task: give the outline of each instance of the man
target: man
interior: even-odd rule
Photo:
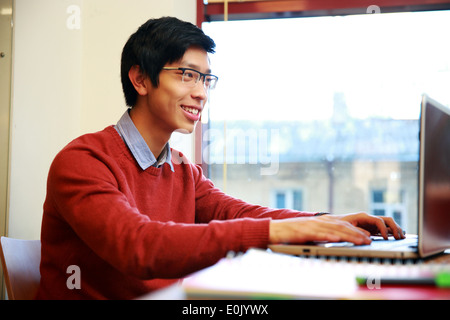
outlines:
[[[208,54],[214,52],[215,43],[194,25],[174,18],[150,19],[132,35],[124,47],[122,57],[122,84],[128,109],[116,125],[99,132],[82,136],[74,140],[57,155],[50,169],[42,225],[41,283],[38,298],[47,299],[131,299],[171,284],[190,273],[213,264],[230,251],[245,251],[251,247],[266,248],[270,243],[319,241],[348,241],[358,244],[370,243],[369,234],[379,232],[386,237],[389,231],[398,239],[403,237],[401,230],[392,219],[375,217],[362,213],[338,216],[288,210],[276,210],[249,204],[224,194],[205,178],[200,167],[189,162],[181,153],[170,149],[168,142],[174,130],[191,133],[200,117],[209,92],[216,85],[217,77],[211,74]]]

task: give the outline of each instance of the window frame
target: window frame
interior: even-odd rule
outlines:
[[[305,204],[305,192],[303,188],[296,187],[294,188],[276,188],[271,190],[271,207],[276,208],[284,208],[301,211],[306,207]],[[277,197],[279,194],[283,194],[285,198],[284,197],[285,205],[283,206],[278,206],[277,203]],[[296,208],[295,205],[295,194],[297,193],[300,195],[301,199],[301,204],[300,208]]]
[[[387,196],[388,192],[392,192],[392,190],[390,191],[386,188],[371,188],[370,193],[370,202],[369,206],[370,210],[370,214],[378,216],[383,216],[387,217],[396,218],[394,213],[398,212],[400,215],[400,221],[403,229],[408,230],[407,203],[407,198],[406,200],[407,193],[401,189],[396,191],[398,194],[398,201],[392,202],[388,201]],[[381,193],[382,197],[381,201],[377,201],[374,199],[375,193]],[[383,211],[384,213],[383,215],[379,215],[376,211],[380,212]],[[398,216],[396,221],[399,221]]]

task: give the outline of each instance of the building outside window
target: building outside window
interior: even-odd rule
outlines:
[[[300,211],[304,209],[303,202],[303,191],[296,189],[273,189],[272,192],[272,196],[271,207],[276,208],[286,208]]]
[[[450,30],[450,11],[423,12],[239,21],[203,23],[203,30],[217,42],[216,54],[211,55],[212,70],[220,77],[217,87],[210,95],[210,100],[202,118],[203,161],[209,166],[206,173],[215,184],[229,194],[252,203],[274,207],[286,206],[308,211],[326,211],[338,214],[363,211],[377,215],[393,216],[409,233],[417,232],[417,188],[419,143],[418,138],[421,95],[425,93],[444,104],[450,104],[450,46],[446,30]]]
[[[371,207],[371,214],[378,216],[385,216],[394,218],[398,223],[404,226],[407,231],[407,212],[405,194],[402,190],[396,191],[381,189],[383,190],[372,190]]]

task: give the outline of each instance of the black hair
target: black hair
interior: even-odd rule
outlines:
[[[150,78],[153,86],[157,87],[159,83],[159,75],[164,65],[180,60],[190,46],[197,46],[204,49],[207,53],[214,53],[215,45],[214,41],[199,28],[193,24],[171,17],[164,17],[157,19],[150,19],[145,23],[133,34],[129,38],[123,49],[121,61],[121,78],[126,104],[131,107],[135,106],[137,99],[137,93],[130,80],[128,75],[130,68],[136,65],[140,67],[141,71]]]

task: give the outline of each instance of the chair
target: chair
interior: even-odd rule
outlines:
[[[37,292],[40,280],[40,273],[39,269],[41,256],[41,244],[40,240],[22,240],[5,237],[1,237],[0,254],[8,297],[11,300],[30,300],[34,299]]]

